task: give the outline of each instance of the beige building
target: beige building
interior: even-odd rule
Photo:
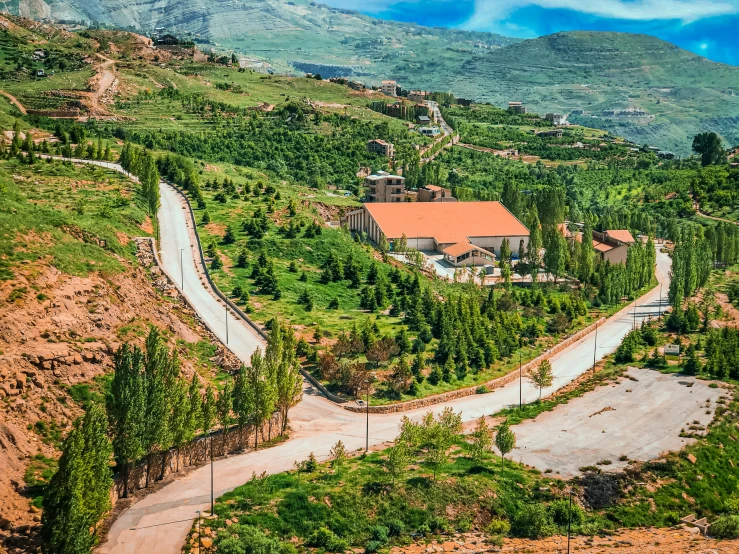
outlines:
[[[408,100],[419,103],[423,102],[427,100],[430,94],[425,91],[411,91],[408,95]]]
[[[381,89],[384,94],[388,96],[395,97],[397,96],[397,82],[392,80],[383,80],[381,85]]]
[[[405,177],[394,175],[381,171],[365,178],[365,186],[367,190],[365,197],[365,201],[371,203],[384,203],[403,202],[406,196],[405,185]]]
[[[377,244],[384,237],[393,245],[405,235],[407,247],[418,250],[440,252],[448,262],[456,266],[465,265],[489,265],[499,253],[503,239],[508,239],[509,243],[516,246],[523,240],[526,248],[529,238],[529,230],[499,202],[394,202],[390,203],[366,203],[361,209],[349,212],[341,220],[351,231],[364,233]]]
[[[593,246],[596,251],[604,261],[608,261],[612,264],[621,264],[626,263],[627,257],[628,247],[636,241],[628,230],[607,230],[603,232],[593,231]]]
[[[417,202],[441,202],[456,201],[452,194],[450,189],[445,188],[434,185],[428,185],[418,189],[417,196]]]
[[[367,146],[367,152],[372,153],[378,154],[389,158],[394,158],[394,144],[378,139],[368,141]]]
[[[513,113],[520,114],[524,114],[526,113],[526,109],[525,105],[521,102],[516,101],[514,102],[509,102],[508,105],[508,110]]]

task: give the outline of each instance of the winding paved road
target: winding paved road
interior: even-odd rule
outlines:
[[[295,461],[304,460],[312,452],[320,459],[326,458],[331,447],[340,439],[351,450],[364,448],[366,416],[345,410],[329,401],[306,383],[303,399],[290,413],[291,439],[275,447],[218,460],[214,463],[215,495],[219,496],[248,481],[253,472],[279,473],[293,468]],[[204,466],[144,498],[122,513],[112,526],[100,552],[107,554],[179,553],[198,510],[208,510],[210,494],[210,467]],[[208,326],[225,341],[225,307],[214,295],[201,275],[202,271],[189,213],[178,193],[168,185],[161,183],[161,209],[159,215],[161,234],[161,259],[166,271],[179,287],[184,274],[184,293]],[[552,358],[554,384],[543,393],[548,394],[567,384],[592,368],[594,358],[599,360],[613,352],[634,324],[655,316],[667,303],[657,287],[638,300],[636,311],[633,303],[601,325],[597,332],[597,348],[593,332]],[[371,415],[369,425],[369,444],[375,445],[394,440],[403,416],[418,420],[429,410],[438,413],[448,406],[461,412],[464,422],[494,413],[507,406],[518,404],[520,391],[524,402],[536,401],[540,393],[526,380],[522,383],[517,380],[488,394],[471,396],[435,406],[397,414]],[[234,318],[229,320],[229,346],[245,362],[262,341],[247,323]],[[657,253],[657,275],[666,295],[670,260],[667,254]],[[117,164],[84,160],[72,160],[81,163],[90,163],[123,172]]]

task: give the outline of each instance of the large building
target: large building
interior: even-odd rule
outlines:
[[[500,255],[500,248],[504,239],[508,239],[512,249],[517,250],[522,239],[527,248],[529,237],[529,230],[499,202],[392,202],[388,203],[366,203],[362,208],[345,215],[341,220],[351,231],[365,233],[369,239],[377,243],[384,237],[392,244],[405,236],[409,248],[425,251],[435,251],[443,254],[445,259],[455,266],[489,264],[495,257]]]
[[[365,186],[367,190],[365,197],[365,201],[371,203],[382,203],[403,202],[406,196],[405,183],[405,178],[397,175],[393,175],[383,171],[380,171],[375,174],[369,176],[365,178]]]

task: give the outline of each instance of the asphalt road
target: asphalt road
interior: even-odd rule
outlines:
[[[340,438],[350,450],[364,448],[366,416],[342,409],[305,384],[303,400],[290,412],[291,439],[277,446],[253,453],[232,456],[214,463],[215,495],[219,496],[249,480],[253,472],[279,473],[294,467],[294,462],[304,460],[312,451],[319,459],[326,458],[331,448]],[[209,509],[210,487],[210,466],[204,466],[134,504],[117,519],[100,549],[102,553],[178,554],[197,511]],[[220,337],[225,339],[225,308],[199,276],[197,248],[194,235],[188,225],[189,215],[179,195],[167,185],[162,184],[160,220],[161,236],[161,256],[165,269],[175,283],[179,283],[184,273],[184,292],[206,324]],[[660,305],[660,287],[653,290],[638,300],[636,312],[631,304],[599,327],[597,334],[591,333],[552,358],[554,382],[544,395],[559,389],[592,368],[594,359],[599,360],[613,352],[634,324],[658,314],[659,308],[667,306],[670,260],[667,254],[657,253],[657,277],[663,285],[664,297]],[[435,406],[397,414],[371,416],[369,423],[369,444],[375,445],[394,440],[403,416],[419,419],[430,410],[438,413],[448,406],[461,413],[464,422],[492,414],[507,406],[518,404],[520,393],[524,403],[538,399],[539,391],[525,381],[515,381],[488,394],[471,396]],[[246,364],[252,351],[262,343],[246,323],[235,318],[229,321],[229,346]],[[90,163],[123,172],[116,163],[72,160],[81,163]]]

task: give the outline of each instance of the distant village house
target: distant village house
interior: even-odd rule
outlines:
[[[367,146],[367,152],[377,154],[389,158],[394,158],[394,144],[378,139],[368,141]]]
[[[522,102],[518,101],[508,102],[508,108],[509,112],[517,114],[526,114],[526,107]]]

